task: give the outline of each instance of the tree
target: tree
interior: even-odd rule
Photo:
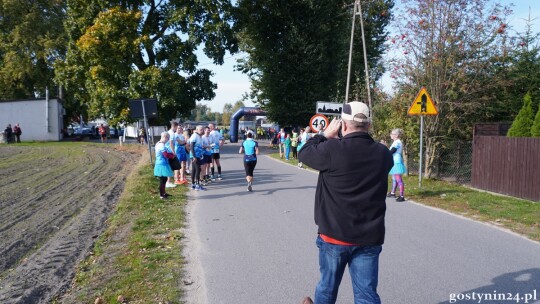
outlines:
[[[155,0],[131,1],[69,0],[65,24],[69,37],[68,53],[65,59],[57,64],[57,80],[74,94],[74,102],[83,105],[88,105],[88,113],[90,117],[105,117],[114,122],[128,120],[127,102],[129,98],[158,98],[159,115],[161,122],[166,122],[174,118],[178,112],[182,116],[188,116],[198,100],[211,100],[215,95],[216,85],[210,81],[211,71],[197,67],[198,61],[194,52],[199,45],[204,45],[203,52],[217,64],[222,64],[224,55],[227,50],[233,53],[237,51],[237,44],[231,26],[231,4],[227,1],[212,0],[206,1],[197,0],[185,1],[177,0],[161,1]]]
[[[199,121],[211,121],[215,120],[215,114],[211,112],[211,108],[210,108],[206,105],[199,103],[195,107],[194,111],[193,109],[189,118],[190,120]]]
[[[238,5],[238,26],[240,33],[241,47],[250,57],[246,60],[240,61],[241,70],[250,77],[252,85],[251,98],[260,106],[267,111],[270,119],[282,125],[305,125],[313,114],[316,101],[333,101],[342,102],[345,90],[352,10],[350,3],[338,0],[320,1],[298,0],[287,1],[269,0],[239,0]],[[364,17],[366,26],[367,46],[371,67],[376,67],[382,53],[385,34],[384,29],[390,18],[390,9],[393,5],[393,1],[371,1],[365,4]],[[363,71],[363,59],[357,60],[361,53],[359,26],[357,26],[354,71]],[[363,86],[363,76],[358,76],[353,79],[353,87]],[[373,73],[373,83],[381,73]]]
[[[534,120],[533,124],[531,128],[531,136],[534,137],[540,137],[540,107],[539,107]]]
[[[61,56],[65,55],[65,46],[67,39],[62,23],[65,17],[66,1],[48,0],[37,1],[23,0],[17,1],[0,1],[0,95],[2,99],[29,98],[45,96],[46,87],[55,94],[55,85],[53,81],[54,73],[53,63]]]
[[[226,103],[223,108],[222,116],[222,120],[221,124],[224,125],[228,125],[230,124],[230,120],[233,113],[233,105],[229,103]]]
[[[507,137],[531,137],[531,128],[533,124],[534,118],[534,113],[532,107],[531,94],[527,93],[524,98],[523,106],[514,120],[508,132]]]
[[[471,137],[472,122],[481,120],[492,115],[487,109],[492,101],[489,91],[496,90],[499,83],[492,83],[493,71],[492,64],[504,64],[508,57],[507,17],[511,12],[508,8],[502,7],[485,0],[443,0],[439,1],[423,0],[409,1],[403,0],[403,10],[398,13],[397,34],[388,40],[389,44],[393,46],[396,56],[392,61],[392,72],[391,77],[396,79],[397,96],[404,95],[412,96],[408,101],[409,105],[421,87],[425,86],[438,107],[439,115],[425,118],[425,155],[424,174],[429,177],[432,173],[433,165],[446,138],[459,139],[467,139]]]
[[[533,112],[537,107],[540,100],[540,46],[538,45],[540,33],[533,34],[532,27],[532,21],[528,18],[525,32],[509,38],[508,55],[501,62],[500,58],[493,58],[490,68],[494,71],[485,86],[494,88],[485,91],[491,93],[485,97],[495,102],[488,104],[484,112],[492,114],[485,121],[492,121],[496,122],[513,120],[521,108],[523,103],[522,99],[525,94],[530,93],[532,101]]]

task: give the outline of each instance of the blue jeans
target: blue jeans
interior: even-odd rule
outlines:
[[[338,290],[346,267],[348,264],[354,293],[354,304],[381,303],[377,292],[379,255],[382,250],[382,245],[368,246],[348,246],[336,245],[324,242],[320,237],[317,237],[316,243],[319,250],[319,262],[321,277],[315,292],[315,304],[320,304],[335,303],[337,298]]]

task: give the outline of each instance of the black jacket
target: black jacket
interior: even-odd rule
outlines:
[[[320,171],[317,186],[315,198],[315,223],[320,227],[318,232],[344,242],[365,245],[383,245],[385,232],[384,220],[386,208],[385,202],[388,185],[388,174],[393,164],[392,155],[386,146],[376,142],[366,132],[356,132],[339,139],[327,139],[323,136],[316,135],[303,146],[298,155],[299,160],[308,166]]]

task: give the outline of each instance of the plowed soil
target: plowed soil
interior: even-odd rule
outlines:
[[[137,149],[127,149],[110,144],[72,143],[45,143],[25,145],[0,145],[0,303],[49,303],[53,297],[67,289],[73,277],[76,265],[87,254],[95,239],[102,231],[108,218],[124,188],[125,178],[141,156]]]

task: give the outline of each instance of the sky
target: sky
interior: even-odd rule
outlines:
[[[219,86],[215,91],[216,95],[214,99],[209,101],[202,101],[201,103],[211,108],[212,112],[222,112],[223,108],[226,103],[234,104],[236,101],[241,100],[244,93],[249,92],[250,82],[247,76],[239,71],[235,71],[234,67],[238,58],[242,58],[246,54],[236,54],[232,56],[229,53],[225,58],[225,63],[221,66],[213,65],[209,58],[200,59],[200,67],[211,70],[214,74],[211,80]],[[529,16],[529,7],[530,9],[530,15],[533,22],[533,30],[536,34],[540,32],[540,0],[498,0],[491,2],[506,5],[513,3],[513,13],[509,20],[509,24],[515,31],[524,32],[526,28],[526,21]],[[382,83],[385,90],[389,90],[392,85],[391,80],[387,75],[382,77]],[[244,101],[245,106],[254,106],[253,102],[249,101]],[[396,6],[399,6],[399,0],[396,0]]]

